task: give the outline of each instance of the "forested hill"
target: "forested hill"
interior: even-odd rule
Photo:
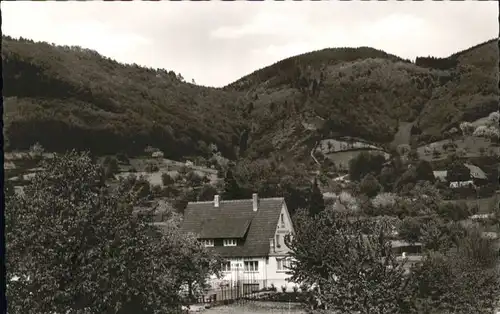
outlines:
[[[260,158],[276,151],[286,156],[307,156],[314,143],[320,139],[347,136],[355,137],[379,144],[391,143],[400,121],[414,122],[413,132],[415,141],[426,142],[439,139],[444,132],[464,120],[470,121],[496,110],[498,99],[498,45],[495,39],[442,59],[425,57],[413,63],[382,51],[366,47],[325,49],[289,58],[254,72],[221,89],[203,87],[184,82],[175,72],[121,64],[87,49],[59,46],[3,37],[4,96],[7,149],[26,149],[38,141],[49,151],[61,151],[70,148],[90,149],[98,154],[124,152],[131,154],[142,153],[147,145],[161,149],[168,157],[177,158],[190,155],[209,155],[209,144],[214,143],[226,157],[248,156]]]
[[[167,156],[175,158],[192,154],[206,154],[209,144],[214,143],[224,155],[234,157],[234,144],[238,144],[239,122],[236,113],[238,93],[223,91],[219,89],[203,87],[183,82],[174,72],[121,64],[90,50],[77,47],[55,46],[50,44],[2,37],[2,49],[4,92],[5,132],[8,142],[7,149],[26,149],[37,141],[50,151],[61,151],[71,148],[89,149],[97,153],[114,153],[122,151],[130,154],[141,153],[148,144],[161,149]]]
[[[413,140],[417,142],[427,142],[440,139],[443,133],[464,120],[470,121],[486,115],[497,108],[498,96],[498,49],[497,40],[491,40],[445,58],[419,58],[413,63],[382,51],[366,47],[325,49],[286,59],[252,73],[225,87],[228,91],[241,91],[245,93],[246,111],[250,140],[255,148],[266,147],[266,143],[272,143],[286,150],[302,140],[312,142],[324,137],[353,136],[377,143],[389,143],[398,129],[398,122],[414,122]]]

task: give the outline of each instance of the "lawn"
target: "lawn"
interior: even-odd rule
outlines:
[[[417,148],[417,152],[419,153],[421,159],[430,161],[444,159],[454,151],[447,151],[443,149],[443,145],[450,143],[455,143],[457,146],[457,150],[464,149],[466,153],[465,157],[470,158],[477,157],[481,156],[481,150],[484,149],[486,155],[489,153],[498,155],[498,146],[496,146],[490,141],[484,138],[480,137],[467,136],[455,140],[449,139],[444,140],[436,142],[423,146]],[[425,155],[425,148],[426,146],[430,148],[432,152],[435,149],[440,152],[439,158],[434,158],[432,153]]]
[[[339,167],[346,169],[348,169],[349,165],[349,161],[363,152],[367,152],[379,154],[383,152],[378,150],[360,149],[361,150],[356,150],[344,151],[326,154],[325,157],[329,158],[331,160]],[[387,159],[389,154],[385,153],[384,153]]]
[[[400,122],[399,124],[397,133],[394,136],[394,138],[390,145],[397,147],[399,145],[408,145],[410,144],[411,136],[411,130],[413,123],[409,122]]]
[[[454,202],[456,203],[461,202],[465,202],[469,208],[478,206],[477,207],[479,208],[478,213],[479,214],[487,214],[492,212],[492,206],[494,206],[493,199],[496,196],[493,196],[488,198],[470,199],[465,199],[447,200],[443,202]]]

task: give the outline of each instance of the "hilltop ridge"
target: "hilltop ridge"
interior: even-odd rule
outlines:
[[[222,88],[203,87],[184,82],[179,75],[171,71],[121,64],[90,50],[77,47],[58,46],[3,36],[5,132],[8,150],[23,150],[38,141],[50,151],[62,151],[70,148],[89,149],[100,155],[121,151],[132,155],[142,153],[145,147],[150,145],[165,151],[166,157],[177,158],[193,155],[208,156],[211,152],[209,146],[214,143],[224,156],[233,159],[241,157],[264,158],[270,154],[281,154],[284,158],[305,159],[318,141],[343,137],[352,138],[385,148],[392,142],[402,122],[411,123],[412,143],[425,143],[442,139],[444,131],[456,126],[461,121],[472,121],[497,109],[498,97],[497,75],[498,71],[498,40],[491,40],[444,58],[417,58],[415,63],[373,48],[330,48],[291,57],[256,71]]]

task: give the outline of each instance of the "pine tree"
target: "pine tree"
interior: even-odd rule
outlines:
[[[318,214],[323,211],[324,211],[325,207],[323,196],[320,190],[316,179],[315,179],[310,193],[309,202],[309,213],[312,217]]]
[[[224,182],[224,186],[223,199],[229,200],[234,199],[238,199],[242,197],[241,189],[238,183],[234,177],[231,169],[228,169],[225,176]]]

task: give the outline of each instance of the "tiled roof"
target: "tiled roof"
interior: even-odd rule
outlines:
[[[445,170],[440,170],[436,171],[433,171],[434,177],[440,179],[446,179],[447,175],[447,171]]]
[[[465,163],[467,164],[465,164],[463,165],[469,169],[471,173],[471,177],[477,179],[487,179],[487,177],[484,171],[480,168],[474,165]]]
[[[242,237],[241,243],[236,246],[215,246],[214,249],[223,256],[228,257],[248,257],[267,256],[270,252],[270,241],[274,236],[283,203],[285,198],[264,198],[259,200],[258,211],[253,211],[252,199],[242,200],[233,200],[227,201],[221,200],[219,207],[214,207],[214,202],[193,202],[188,204],[185,210],[184,219],[182,225],[183,232],[190,232],[195,234],[200,238],[208,238],[208,236],[215,239],[226,238],[238,238]],[[247,225],[247,230],[245,235],[243,230]]]
[[[211,218],[202,222],[202,227],[199,236],[200,239],[227,239],[231,238],[240,239],[244,238],[249,228],[250,224],[252,220],[250,217],[229,217],[226,219],[219,219],[216,217]]]

